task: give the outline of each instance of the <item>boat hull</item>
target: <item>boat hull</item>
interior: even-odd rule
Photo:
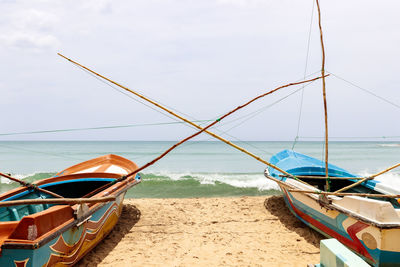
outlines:
[[[312,228],[330,238],[335,238],[361,256],[369,263],[375,266],[400,266],[400,210],[399,203],[393,199],[360,197],[357,193],[390,194],[399,194],[398,189],[388,187],[376,181],[369,180],[349,188],[355,191],[346,191],[351,194],[345,196],[333,195],[320,195],[320,191],[329,190],[333,192],[355,183],[355,175],[333,164],[328,164],[328,170],[326,173],[325,163],[315,158],[290,150],[284,150],[271,157],[270,162],[290,175],[284,175],[279,170],[269,167],[265,172],[266,177],[278,183],[283,193],[286,204],[292,213],[299,219]],[[326,181],[325,176],[327,172],[332,179]]]
[[[285,203],[291,212],[299,219],[310,227],[330,238],[335,238],[361,256],[369,263],[375,266],[399,266],[400,262],[400,228],[393,227],[389,228],[382,228],[369,224],[351,216],[334,209],[329,209],[322,207],[318,201],[306,194],[291,192],[287,191],[292,188],[281,184],[280,186],[284,194]],[[384,250],[388,248],[391,250]]]
[[[56,229],[55,235],[42,246],[39,242],[35,244],[13,243],[12,242],[4,244],[1,253],[0,262],[0,266],[21,266],[25,267],[44,266],[72,266],[77,262],[87,253],[111,232],[113,228],[117,223],[122,211],[124,192],[114,201],[108,202],[88,217],[89,219],[80,223],[76,222],[65,229]]]
[[[0,266],[71,266],[76,263],[95,246],[109,234],[120,218],[122,211],[124,197],[128,189],[140,182],[140,175],[133,176],[126,179],[117,179],[137,169],[137,165],[127,159],[114,155],[106,155],[71,167],[52,177],[35,182],[37,186],[51,191],[56,190],[58,194],[71,197],[98,198],[113,196],[115,200],[104,202],[71,205],[23,204],[16,206],[0,207]],[[0,195],[0,201],[20,199],[27,200],[38,198],[52,198],[44,192],[33,191],[20,187]]]

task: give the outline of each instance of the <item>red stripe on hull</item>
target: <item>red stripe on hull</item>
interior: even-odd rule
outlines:
[[[335,238],[348,247],[359,253],[369,259],[374,263],[375,261],[365,248],[355,234],[369,226],[361,222],[357,222],[349,227],[347,231],[352,239],[351,240],[341,235],[335,231],[298,209],[292,202],[286,190],[282,188],[291,207],[296,214],[305,221],[311,224],[317,228],[321,230],[330,236]]]

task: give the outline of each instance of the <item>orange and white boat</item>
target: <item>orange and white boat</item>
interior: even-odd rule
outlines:
[[[0,266],[72,266],[102,240],[115,226],[122,212],[123,200],[127,190],[141,181],[139,174],[124,179],[120,178],[138,169],[137,165],[131,161],[122,157],[110,154],[77,164],[58,173],[53,177],[37,181],[32,188],[20,187],[0,195],[0,225]],[[83,203],[77,204],[55,204],[47,203],[37,204],[33,201],[47,199],[54,199],[53,195],[44,193],[46,190],[68,199],[104,199],[111,196],[111,200],[104,202]],[[23,200],[29,203],[13,206],[6,206],[14,200]],[[36,187],[43,190],[35,190]]]

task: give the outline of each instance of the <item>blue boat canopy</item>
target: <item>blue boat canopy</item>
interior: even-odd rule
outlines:
[[[325,176],[325,162],[291,150],[284,150],[271,157],[270,163],[293,175],[300,176],[310,175],[311,176]],[[343,169],[332,164],[328,164],[328,172],[329,176],[336,177],[357,177]],[[271,176],[278,178],[282,173],[268,166],[268,170]]]

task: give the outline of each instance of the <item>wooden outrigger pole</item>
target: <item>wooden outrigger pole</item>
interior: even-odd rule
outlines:
[[[319,3],[319,0],[316,0],[317,7],[318,13],[318,20],[319,24],[320,38],[322,53],[322,65],[321,69],[322,83],[323,98],[324,108],[325,130],[325,166],[326,186],[326,190],[330,192],[330,186],[328,166],[328,122],[326,93],[325,74],[325,52],[323,39],[323,35],[321,21],[321,15]]]
[[[298,179],[298,177],[288,173],[276,166],[263,159],[258,156],[235,144],[215,134],[187,119],[177,114],[163,106],[154,101],[149,99],[138,93],[108,78],[99,74],[88,68],[70,59],[59,53],[57,54],[72,63],[109,82],[141,98],[174,116],[191,125],[200,130],[229,145],[261,162],[268,166],[277,170],[281,172],[287,176],[295,179],[301,182],[306,183]],[[348,177],[348,179],[355,179],[359,181],[351,186],[352,187],[367,180],[387,172],[395,168],[400,167],[400,163],[388,168],[376,174],[369,177]],[[257,97],[250,101],[240,107],[247,105],[256,100],[266,95],[274,92],[282,88],[294,85],[312,81],[322,78],[318,77],[313,79],[296,83],[288,84],[284,86],[279,87],[269,92]],[[166,152],[167,153],[182,142],[181,141]],[[229,112],[228,115],[237,110],[238,108],[233,111]],[[322,77],[323,78],[329,76],[329,74]],[[133,172],[137,174],[137,171]],[[190,138],[194,136],[188,137]]]
[[[176,144],[168,150],[154,160],[145,165],[129,175],[133,175],[146,167],[150,165],[163,156],[167,154],[171,150],[180,144],[197,135],[204,132],[225,143],[235,148],[259,161],[270,167],[275,169],[279,171],[284,174],[296,179],[297,178],[292,175],[256,155],[237,145],[219,136],[214,133],[207,130],[207,129],[221,120],[221,119],[246,106],[260,98],[286,87],[292,86],[314,81],[319,79],[322,77],[319,77],[308,80],[292,83],[287,84],[276,88],[253,99],[249,101],[245,104],[240,106],[216,120],[216,121],[204,128],[181,116],[152,100],[108,78],[82,65],[77,62],[70,59],[59,53],[58,55],[69,61],[74,64],[107,81],[139,97],[163,110],[176,117],[182,120],[200,130],[200,131]]]
[[[45,204],[66,204],[71,205],[87,203],[96,203],[113,201],[117,198],[114,196],[107,196],[109,197],[89,198],[66,198],[44,199],[30,199],[16,200],[4,201],[0,201],[0,207],[5,207],[23,205]]]

